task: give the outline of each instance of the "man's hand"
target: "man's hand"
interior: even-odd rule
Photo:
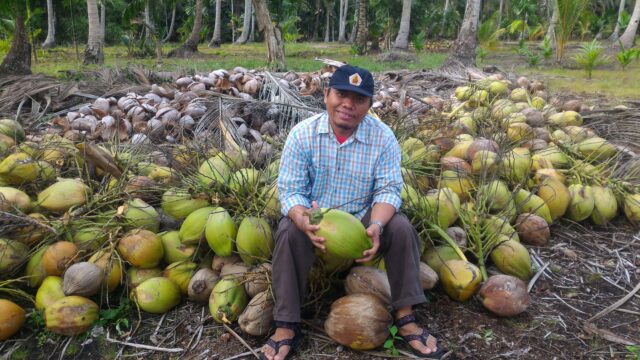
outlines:
[[[375,224],[371,224],[366,231],[367,235],[371,238],[373,245],[370,249],[364,251],[362,258],[356,260],[356,262],[361,263],[370,261],[374,258],[377,253],[380,246],[380,227]]]
[[[325,239],[316,235],[315,232],[320,229],[319,225],[312,225],[310,222],[310,214],[312,210],[318,208],[317,202],[313,200],[311,209],[306,209],[303,211],[296,211],[293,216],[290,216],[292,220],[298,229],[306,234],[309,238],[314,246],[321,250],[323,252],[327,251],[324,244]]]

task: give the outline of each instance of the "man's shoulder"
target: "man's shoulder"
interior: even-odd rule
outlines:
[[[391,138],[396,139],[395,135],[389,126],[376,117],[370,114],[366,114],[364,122],[370,127],[371,131],[371,135],[378,137],[386,138],[390,140]]]

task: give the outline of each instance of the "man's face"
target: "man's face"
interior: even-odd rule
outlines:
[[[371,102],[370,97],[353,92],[328,88],[330,89],[325,89],[324,98],[330,122],[335,131],[346,132],[352,133],[363,119],[368,112]]]

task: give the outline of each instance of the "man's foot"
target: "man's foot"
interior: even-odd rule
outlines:
[[[446,355],[448,351],[443,348],[438,340],[417,324],[415,316],[410,313],[407,314],[397,314],[396,322],[395,323],[398,328],[398,333],[411,347],[412,352],[417,356],[429,359],[439,359]]]
[[[423,354],[428,355],[437,351],[437,340],[433,335],[428,335],[426,345],[418,339],[409,341],[409,345],[414,349],[419,352]],[[398,331],[399,335],[403,337],[411,335],[415,335],[420,336],[424,330],[416,324],[412,322],[405,325],[401,327],[399,327]]]
[[[293,329],[278,327],[273,335],[261,349],[261,358],[269,360],[285,360],[295,344],[297,342],[296,333]]]

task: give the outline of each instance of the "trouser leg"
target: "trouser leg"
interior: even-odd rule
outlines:
[[[412,306],[425,302],[426,298],[422,289],[419,277],[420,262],[419,243],[419,238],[416,231],[413,226],[404,214],[400,213],[396,213],[388,223],[385,228],[380,240],[380,248],[378,253],[383,255],[387,274],[391,290],[392,306],[394,310],[407,306]],[[371,210],[361,219],[365,227],[369,222]]]
[[[295,226],[289,217],[284,217],[280,220],[276,235],[276,242],[272,259],[273,277],[273,289],[275,297],[274,319],[278,321],[295,322],[301,322],[300,312],[306,296],[308,275],[315,259],[314,248],[309,238]]]

